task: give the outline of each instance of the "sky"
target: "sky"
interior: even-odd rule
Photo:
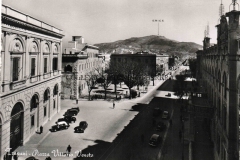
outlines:
[[[209,23],[211,43],[216,43],[216,37],[217,31],[215,26],[219,23],[219,7],[222,1],[220,0],[2,0],[2,4],[9,6],[13,8],[58,28],[62,30],[64,35],[63,42],[63,47],[65,48],[68,41],[71,41],[71,36],[83,36],[85,42],[91,44],[111,42],[127,39],[133,37],[140,37],[152,35],[160,35],[170,39],[182,42],[194,42],[202,45],[202,41],[204,36],[204,30]],[[232,2],[232,0],[222,0],[223,4],[225,8],[225,12],[229,12],[229,6]],[[159,31],[158,28],[158,22],[153,22],[153,20],[163,20],[163,22],[159,22]]]

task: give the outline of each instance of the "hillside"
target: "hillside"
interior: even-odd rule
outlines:
[[[172,54],[189,55],[194,56],[197,50],[202,48],[202,46],[198,44],[191,42],[180,42],[173,40],[168,39],[163,36],[162,36],[150,35],[152,36],[138,37],[133,37],[125,40],[121,40],[109,43],[105,43],[95,44],[94,45],[98,46],[100,50],[100,53],[117,53],[122,54],[131,52],[136,53],[134,52],[145,51],[152,53],[161,54],[165,54],[174,55]]]

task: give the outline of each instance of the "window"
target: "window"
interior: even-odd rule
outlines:
[[[56,103],[55,105],[55,100],[53,100],[53,109],[57,108],[55,107]]]
[[[20,58],[16,57],[15,57],[13,58],[12,59],[12,81],[15,81],[19,80],[19,75],[20,69],[19,71],[19,66],[20,62],[19,64]]]
[[[53,58],[53,69],[54,71],[58,70],[58,58]]]
[[[44,73],[47,73],[47,58],[44,58]]]
[[[35,58],[31,58],[31,76],[35,76],[36,62],[35,64],[36,60]]]
[[[48,107],[44,106],[44,117],[46,117],[47,113],[47,108]]]
[[[32,115],[31,118],[31,127],[35,126],[34,125],[34,115]]]

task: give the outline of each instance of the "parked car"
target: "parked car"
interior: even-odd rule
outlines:
[[[157,134],[153,134],[150,139],[149,141],[149,145],[154,147],[158,146],[161,140],[161,137]]]
[[[80,112],[80,108],[78,107],[73,107],[69,110],[74,109],[75,109],[79,112]]]
[[[70,125],[66,122],[64,121],[59,121],[61,122],[56,122],[56,125],[53,125],[50,130],[53,132],[65,129],[68,129]]]
[[[62,118],[60,118],[56,121],[59,122],[64,121],[68,123],[71,123],[73,120],[74,124],[76,120],[76,117],[69,116],[65,116]]]
[[[157,107],[153,109],[153,116],[156,117],[160,115],[162,111],[160,108]]]
[[[162,119],[167,119],[169,115],[168,111],[164,111],[162,115]]]
[[[76,132],[79,132],[83,133],[86,128],[88,127],[88,123],[86,121],[82,121],[78,124],[80,125],[74,128],[75,133]]]
[[[166,126],[163,122],[159,122],[157,125],[156,130],[159,131],[163,131],[166,127]]]
[[[63,116],[76,116],[79,112],[79,110],[75,109],[68,109],[64,114]]]
[[[75,124],[76,118],[77,117],[69,116],[64,116],[64,119],[69,123],[70,123],[74,122]]]

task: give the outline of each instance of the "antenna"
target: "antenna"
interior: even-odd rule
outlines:
[[[237,0],[232,0],[232,2],[229,7],[229,11],[232,4],[233,6],[233,10],[236,10],[236,3],[238,6],[238,10],[239,8],[239,3],[238,5]]]
[[[221,3],[219,9],[219,16],[222,17],[220,16],[224,15],[224,5],[222,4],[222,0],[221,1]]]
[[[207,32],[205,27],[204,34],[204,38],[207,37]]]

